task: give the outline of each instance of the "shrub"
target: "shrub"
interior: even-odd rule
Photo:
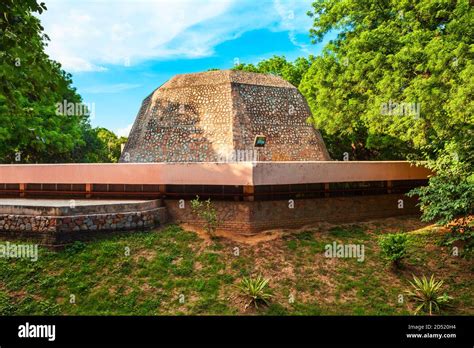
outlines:
[[[66,246],[65,251],[67,253],[73,255],[81,252],[87,247],[86,243],[85,243],[81,241],[75,241],[71,244]]]
[[[422,213],[422,220],[428,222],[433,221],[440,225],[447,226],[452,232],[446,236],[445,244],[449,245],[458,241],[464,245],[464,255],[471,256],[474,249],[474,227],[471,220],[474,213],[474,138],[471,131],[467,129],[463,132],[459,132],[460,139],[447,145],[445,150],[440,152],[436,161],[429,161],[423,164],[437,174],[429,178],[429,185],[414,189],[407,194],[411,196],[418,196],[419,203]]]
[[[210,199],[204,201],[200,201],[198,196],[195,197],[197,198],[191,201],[191,206],[193,213],[198,215],[202,219],[203,219],[205,223],[204,227],[207,232],[211,237],[215,237],[214,233],[218,225],[217,211],[212,204]]]
[[[440,289],[443,284],[443,280],[437,281],[434,279],[434,275],[432,275],[429,280],[423,275],[421,279],[413,276],[414,283],[410,282],[410,284],[413,288],[413,290],[407,291],[408,297],[409,296],[416,302],[420,304],[417,307],[414,312],[415,315],[419,313],[422,310],[429,313],[429,315],[432,315],[433,311],[439,311],[441,305],[445,304],[453,298],[444,293],[443,295],[440,295]]]
[[[396,234],[388,234],[380,237],[379,244],[381,248],[382,254],[385,259],[391,262],[398,268],[402,259],[406,257],[407,252],[408,240],[408,235],[401,233]]]
[[[462,256],[468,258],[474,256],[474,226],[468,223],[459,223],[455,220],[452,225],[448,225],[449,230],[450,228],[450,233],[445,235],[445,236],[441,242],[441,244],[447,246],[451,246],[457,243],[461,243],[462,247]]]
[[[269,291],[267,286],[269,281],[270,280],[263,278],[260,274],[256,278],[246,277],[243,278],[238,288],[243,295],[249,298],[249,302],[246,304],[245,308],[252,304],[258,309],[258,303],[262,302],[268,305],[268,301],[272,296]]]

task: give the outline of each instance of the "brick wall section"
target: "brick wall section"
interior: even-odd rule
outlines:
[[[252,234],[275,228],[297,228],[319,222],[329,222],[336,223],[353,222],[404,215],[418,214],[419,210],[416,206],[416,199],[396,194],[383,195],[321,198],[309,199],[294,199],[294,208],[290,210],[288,200],[256,201],[251,202],[233,201],[213,201],[221,223],[219,229],[238,234]],[[115,232],[125,231],[146,230],[168,221],[175,223],[183,222],[202,227],[203,222],[191,212],[190,200],[186,200],[184,209],[179,208],[179,200],[169,200],[164,201],[165,206],[146,210],[138,211],[111,213],[67,215],[61,216],[6,214],[0,214],[0,238],[7,239],[32,239],[41,244],[54,246],[66,244],[78,240],[87,240],[93,237]],[[403,199],[403,209],[398,208],[398,199]]]
[[[140,109],[121,157],[121,162],[219,162],[232,161],[232,155],[260,161],[283,160],[296,161],[331,160],[319,132],[305,121],[312,115],[304,98],[294,86],[276,76],[228,70],[192,74],[177,75],[156,90],[144,100]],[[268,144],[263,148],[254,148],[255,135],[266,135]],[[258,151],[257,157],[253,151]]]
[[[239,234],[251,234],[275,228],[298,228],[310,224],[320,222],[330,222],[334,223],[347,222],[353,222],[404,215],[419,214],[419,210],[416,206],[416,199],[396,194],[391,195],[382,195],[351,197],[341,197],[306,199],[294,199],[294,209],[289,209],[287,200],[244,202],[214,201],[213,203],[217,210],[219,218],[222,222],[219,229]],[[202,226],[202,221],[192,213],[189,201],[185,201],[185,209],[180,209],[178,200],[165,200],[169,218],[173,222],[185,222],[193,225]],[[398,208],[398,199],[403,199],[403,209]]]

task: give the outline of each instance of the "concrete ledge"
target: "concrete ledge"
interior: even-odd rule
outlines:
[[[140,201],[126,200],[101,200],[73,199],[69,200],[51,199],[23,199],[0,199],[0,214],[15,215],[53,216],[74,216],[88,214],[93,214],[122,213],[147,210],[155,209],[161,206],[161,200],[144,200]],[[70,207],[72,203],[75,207]]]
[[[397,180],[425,179],[432,173],[424,167],[416,167],[405,161],[315,161],[313,162],[257,162],[217,163],[213,162],[197,163],[127,163],[105,164],[22,164],[0,165],[0,184],[26,184],[30,183],[43,184],[145,184],[166,185],[239,185],[244,186],[309,183],[320,183]]]
[[[259,162],[253,171],[253,185],[270,185],[314,183],[360,182],[367,181],[411,180],[426,179],[432,172],[424,167],[417,167],[406,161],[322,161],[320,162]]]

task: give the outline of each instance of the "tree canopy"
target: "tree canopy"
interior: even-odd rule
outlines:
[[[260,61],[257,65],[241,63],[237,65],[232,69],[260,73],[273,74],[281,77],[294,85],[294,86],[298,87],[302,78],[309,68],[314,59],[313,55],[308,58],[302,57],[297,58],[294,62],[289,61],[283,56],[274,56],[268,59]]]
[[[438,151],[458,137],[472,137],[474,80],[473,50],[474,24],[473,10],[468,0],[456,1],[427,0],[411,1],[347,0],[325,0],[314,2],[309,15],[315,19],[310,34],[315,42],[319,42],[331,29],[339,32],[337,39],[326,46],[321,56],[317,56],[298,86],[307,99],[312,111],[314,125],[328,134],[351,138],[356,143],[369,150],[392,149],[396,158],[423,151],[429,158],[435,158]],[[377,156],[380,150],[372,154]]]
[[[466,217],[473,213],[474,201],[474,37],[474,10],[469,1],[421,0],[388,1],[366,0],[323,0],[314,2],[308,14],[315,19],[310,34],[314,42],[320,42],[325,34],[332,30],[338,31],[338,38],[326,46],[321,56],[316,57],[299,85],[312,110],[314,125],[322,130],[334,144],[344,144],[349,138],[355,159],[384,159],[415,158],[428,160],[426,165],[436,172],[428,185],[411,193],[419,195],[424,219],[445,223],[462,216],[462,231],[470,230],[472,237],[472,227],[466,228]]]
[[[103,154],[105,145],[98,136],[98,131],[91,128],[87,108],[83,107],[81,112],[75,113],[58,112],[58,104],[78,105],[82,107],[82,99],[72,84],[71,75],[62,70],[60,64],[50,59],[43,50],[49,39],[43,32],[43,28],[34,13],[40,14],[47,9],[44,3],[39,4],[34,0],[17,1],[13,0],[3,0],[0,4],[0,115],[0,163],[18,162],[22,163],[41,162],[93,162],[110,161],[110,156]]]

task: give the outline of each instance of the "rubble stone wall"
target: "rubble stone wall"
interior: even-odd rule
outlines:
[[[153,228],[166,221],[166,210],[163,206],[149,210],[117,213],[93,214],[65,216],[12,215],[14,214],[0,214],[0,237],[17,239],[21,238],[25,238],[37,240],[40,244],[53,245],[68,243],[76,240],[87,239],[87,235],[95,236],[95,232],[112,232],[145,230]]]

